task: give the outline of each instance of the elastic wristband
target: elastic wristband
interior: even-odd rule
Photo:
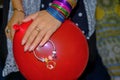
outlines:
[[[61,22],[64,22],[65,19],[63,15],[59,12],[51,7],[49,7],[46,9],[49,14],[50,14],[55,18]]]

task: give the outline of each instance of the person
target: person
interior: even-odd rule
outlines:
[[[12,7],[10,7],[9,14],[9,21],[5,30],[6,31],[8,47],[8,53],[6,61],[6,64],[3,70],[3,76],[5,76],[11,73],[11,72],[15,72],[19,71],[16,66],[13,56],[12,49],[12,42],[15,30],[14,32],[14,30],[12,26],[17,23],[17,24],[21,24],[22,22],[26,22],[32,19],[33,21],[26,32],[23,39],[22,40],[21,44],[24,45],[24,51],[30,51],[34,50],[36,46],[40,43],[40,44],[42,47],[45,43],[50,37],[60,26],[64,21],[64,20],[69,18],[70,19],[80,28],[85,35],[88,40],[90,56],[89,57],[89,61],[87,66],[83,74],[79,79],[82,80],[110,80],[110,78],[105,67],[102,63],[101,59],[98,54],[97,52],[95,40],[95,21],[94,16],[95,12],[96,0],[36,0],[38,1],[30,0],[12,0]],[[64,4],[64,6],[61,6],[61,4]],[[29,33],[33,32],[32,33],[32,34]],[[16,78],[12,79],[15,80],[15,79]],[[54,11],[54,15],[53,13]],[[24,76],[23,79],[24,80]]]

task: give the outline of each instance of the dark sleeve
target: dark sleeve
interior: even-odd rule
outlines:
[[[73,9],[69,17],[70,17],[73,22],[82,30],[86,37],[88,36],[88,31],[89,33],[88,26],[88,22],[87,15],[84,2],[82,1],[84,0],[78,0],[76,7]]]
[[[9,4],[10,0],[4,0],[3,3],[2,16],[2,24],[0,26],[0,56],[1,66],[3,66],[6,58],[7,52],[7,43],[5,33],[4,31],[7,23],[8,17]]]

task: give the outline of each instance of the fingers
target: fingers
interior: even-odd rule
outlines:
[[[30,25],[25,33],[24,38],[23,36],[22,43],[20,44],[24,45],[31,34],[34,29],[35,29],[38,24],[38,21],[34,20],[36,21],[33,21],[31,25]]]
[[[16,24],[20,24],[24,17],[24,14],[22,14],[18,12],[14,12],[12,16],[8,22],[8,23],[5,30],[6,36],[10,39],[11,39],[12,42],[14,36],[15,30],[13,29],[13,25]]]
[[[25,44],[24,51],[27,51],[30,46],[33,42],[39,33],[41,31],[37,31],[37,29],[34,29],[34,30],[31,35],[28,39],[27,43]]]
[[[28,51],[26,50],[33,51],[38,45],[42,46],[48,41],[50,37],[57,29],[61,24],[62,23],[52,17],[50,14],[46,13],[46,11],[39,13],[36,17],[35,19],[34,15],[32,16],[30,15],[28,19],[25,21],[30,20],[34,18],[33,22],[32,23],[27,30],[22,40],[21,44],[24,45],[24,51]]]
[[[48,41],[52,34],[53,33],[49,31],[49,32],[46,33],[44,37],[40,43],[40,46],[42,46]]]
[[[15,32],[15,31],[12,27],[11,34],[11,40],[13,41],[14,36]]]
[[[25,45],[24,50],[25,51],[30,50],[28,51],[33,51],[38,45],[41,46],[43,46],[49,39],[53,32],[54,31],[47,30],[43,29],[45,30],[40,30],[39,32],[35,29],[32,33],[34,34],[30,35],[30,38],[29,36],[28,40]]]
[[[43,46],[43,43],[44,45],[47,40],[48,40],[52,33],[49,29],[48,31],[49,28],[46,29],[45,27],[45,29],[41,27],[35,27],[33,31],[31,32],[32,34],[31,35],[27,34],[30,35],[26,37],[26,35],[24,39],[26,38],[27,40],[25,42],[24,51],[30,50],[28,51],[33,51],[36,47],[37,46],[40,44],[40,46]],[[37,29],[40,28],[42,29]],[[51,32],[51,33],[50,34],[50,32]],[[42,43],[41,44],[41,42],[42,42]]]
[[[39,32],[39,33],[34,41],[34,44],[33,42],[29,49],[29,51],[31,51],[35,49],[36,47],[37,46],[38,46],[45,34],[45,31],[43,31]],[[41,44],[40,46],[42,46]]]
[[[38,34],[33,36],[32,34],[29,39],[30,41],[26,43],[25,48],[24,52],[25,50],[26,52],[29,47],[29,51],[33,51],[36,47],[36,46],[40,45],[38,46],[43,46],[49,39],[52,34],[52,32],[50,32],[50,31],[46,33],[46,31],[42,31],[38,33]],[[36,39],[35,37],[36,36]],[[32,43],[33,42],[35,43]],[[33,45],[30,45],[31,44]]]

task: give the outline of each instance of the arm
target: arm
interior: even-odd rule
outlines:
[[[35,49],[38,44],[40,44],[40,46],[42,46],[48,41],[51,36],[60,26],[65,19],[67,19],[70,13],[75,6],[77,2],[77,0],[53,0],[53,1],[52,5],[47,8],[47,10],[40,11],[33,14],[29,16],[25,19],[22,21],[26,22],[32,19],[33,19],[33,22],[32,23],[28,28],[24,36],[21,44],[24,45],[24,51],[28,51],[27,50],[31,51]],[[65,6],[62,6],[63,5]]]
[[[6,35],[9,39],[13,40],[14,32],[15,32],[13,28],[13,25],[16,24],[20,24],[21,22],[24,18],[24,13],[22,5],[22,0],[10,0],[12,1],[13,13],[13,14],[8,22],[8,23],[5,30],[6,34]]]
[[[12,0],[12,5],[13,9],[18,9],[23,11],[22,2],[22,0]]]

